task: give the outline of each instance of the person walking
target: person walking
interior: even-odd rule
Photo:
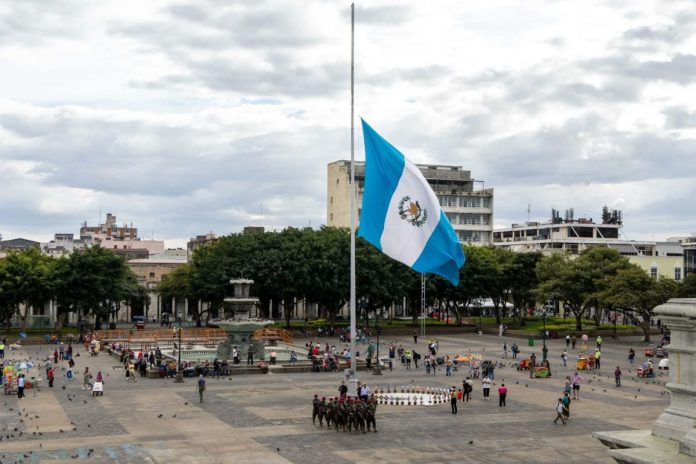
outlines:
[[[507,358],[508,354],[508,346],[506,341],[503,346],[503,358]]]
[[[562,363],[563,367],[567,367],[567,362],[568,354],[567,349],[564,349],[561,356],[562,360]]]
[[[20,398],[24,398],[25,380],[24,374],[20,374],[18,378],[18,389],[17,398],[20,399]]]
[[[557,414],[553,424],[556,424],[559,419],[562,421],[563,425],[567,425],[565,419],[563,415],[564,406],[563,405],[563,399],[558,397],[558,401],[556,405],[556,412]]]
[[[457,391],[454,385],[451,389],[450,397],[451,405],[451,413],[453,414],[457,414],[458,410],[457,409]]]
[[[463,381],[463,385],[464,399],[468,402],[469,402],[471,398],[471,394],[473,391],[473,382],[470,377],[465,377],[467,378]]]
[[[417,330],[414,330],[413,333],[414,344],[417,344],[418,332]]]
[[[571,340],[571,345],[573,350],[575,350],[576,346],[577,339],[575,335],[572,335]]]
[[[599,349],[600,348],[597,348],[594,354],[595,362],[595,367],[598,371],[600,368],[600,360],[602,355]]]
[[[511,347],[512,355],[512,359],[516,359],[519,351],[519,348],[515,342],[514,341]]]
[[[89,367],[85,367],[85,369],[83,375],[83,385],[82,389],[87,389],[91,390],[92,388],[92,382],[91,384],[92,375],[90,371],[89,372]]]
[[[580,398],[580,387],[581,381],[584,379],[577,373],[579,372],[575,372],[572,382],[573,396],[573,400],[579,400]]]
[[[567,334],[565,338],[566,348],[569,348],[570,342],[570,335]]]
[[[564,407],[563,411],[563,415],[566,421],[569,420],[569,407],[571,402],[570,395],[568,392],[564,392],[564,394],[563,399],[562,397]]]
[[[49,388],[53,388],[53,385],[55,376],[54,372],[54,368],[50,368],[48,371],[47,378],[48,378]]]
[[[508,391],[508,390],[504,383],[498,388],[499,398],[499,407],[505,407],[506,405],[506,398]]]
[[[490,399],[490,389],[492,384],[492,380],[487,376],[482,380],[483,398],[486,400]]]
[[[596,342],[597,350],[601,350],[601,346],[603,341],[602,337],[599,334],[596,339]]]
[[[203,401],[204,392],[206,388],[206,381],[203,375],[201,373],[197,382],[197,388],[199,395],[199,402],[202,403]]]
[[[628,358],[629,364],[633,365],[635,362],[635,352],[633,348],[630,348],[629,351]]]
[[[622,373],[620,367],[621,366],[617,366],[614,373],[616,387],[621,387],[621,377]]]

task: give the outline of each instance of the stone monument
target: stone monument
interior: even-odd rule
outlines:
[[[671,342],[666,348],[669,355],[669,370],[670,382],[666,384],[666,389],[670,391],[671,403],[657,419],[650,430],[634,430],[614,432],[596,432],[592,435],[610,448],[609,455],[620,464],[644,464],[667,463],[671,464],[696,463],[696,298],[675,298],[655,308],[654,315],[670,330]]]
[[[241,362],[245,364],[250,349],[254,354],[254,360],[265,360],[264,344],[252,339],[255,331],[275,322],[271,320],[254,319],[250,317],[251,309],[259,304],[259,298],[250,297],[250,288],[254,281],[249,279],[234,279],[230,281],[233,287],[233,297],[225,298],[226,314],[232,315],[227,319],[219,321],[215,324],[228,333],[228,339],[219,344],[217,350],[218,357],[224,359],[232,359],[232,351],[236,347]]]

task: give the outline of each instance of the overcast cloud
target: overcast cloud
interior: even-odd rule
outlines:
[[[350,2],[327,1],[105,0],[100,2],[9,0],[0,4],[0,231],[4,239],[20,237],[46,241],[56,232],[77,232],[81,222],[97,223],[100,209],[139,227],[143,237],[165,239],[170,246],[182,246],[189,237],[211,231],[224,235],[251,224],[272,227],[320,225],[326,221],[326,164],[350,156]],[[548,219],[552,207],[597,219],[603,205],[623,209],[626,235],[633,239],[659,239],[696,232],[696,24],[692,1],[551,0],[466,2],[370,1],[356,6],[356,112],[414,161],[460,165],[495,190],[495,225],[526,221],[528,203],[534,219]],[[361,134],[357,131],[357,158],[363,160]]]

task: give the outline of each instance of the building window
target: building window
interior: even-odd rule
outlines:
[[[658,270],[657,266],[652,266],[650,269],[650,274],[652,278],[657,279],[658,275]]]
[[[153,279],[154,277],[155,279],[155,274],[154,272],[150,272],[149,274],[149,278]]]
[[[333,197],[330,197],[330,203],[332,206],[333,202]]]
[[[333,213],[330,213],[330,220],[333,221]]]
[[[679,267],[675,267],[674,270],[674,280],[677,281],[681,281],[681,273],[682,269]]]

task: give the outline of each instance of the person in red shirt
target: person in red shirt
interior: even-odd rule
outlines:
[[[55,376],[54,372],[54,368],[50,368],[48,371],[47,376],[50,389],[51,388],[53,388],[53,385]]]
[[[499,398],[499,406],[501,407],[505,407],[506,403],[506,397],[508,390],[504,383],[498,388]]]

